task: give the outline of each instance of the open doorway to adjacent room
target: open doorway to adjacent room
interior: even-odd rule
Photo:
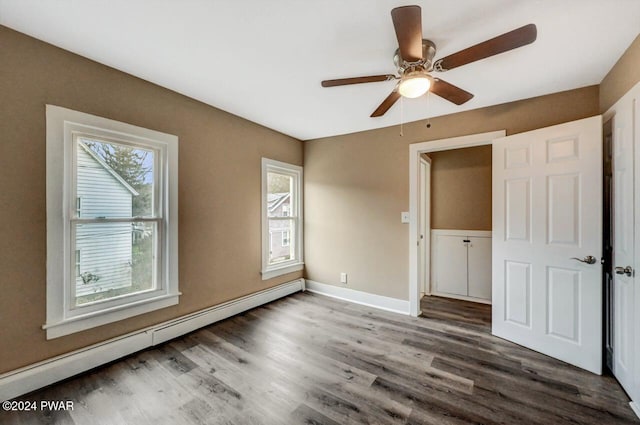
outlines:
[[[417,247],[410,259],[411,269],[410,305],[417,315],[422,310],[419,304],[424,296],[434,296],[484,304],[491,304],[491,194],[492,190],[491,173],[492,150],[490,141],[504,135],[504,131],[493,132],[417,144],[411,148],[411,165],[415,165],[414,175],[412,172],[410,202],[412,222],[411,237],[416,241],[411,245]],[[448,302],[447,307],[467,304]]]

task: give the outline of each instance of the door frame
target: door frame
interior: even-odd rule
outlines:
[[[409,218],[409,299],[410,315],[416,317],[422,313],[420,307],[420,298],[421,286],[419,280],[420,263],[418,258],[421,250],[419,243],[420,228],[419,211],[421,195],[420,172],[420,166],[421,154],[426,153],[487,145],[491,145],[494,139],[506,136],[506,130],[499,130],[490,132],[409,144]],[[424,237],[424,254],[430,256],[430,237]],[[428,192],[430,198],[430,186]]]
[[[420,187],[419,191],[420,195],[419,206],[419,239],[422,243],[419,250],[419,283],[421,292],[427,295],[431,295],[430,281],[429,277],[431,272],[430,256],[426,256],[427,250],[430,250],[430,235],[429,235],[431,219],[430,215],[431,201],[430,191],[431,181],[431,159],[420,156],[420,160],[419,181]]]

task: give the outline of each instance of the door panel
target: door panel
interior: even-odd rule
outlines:
[[[623,386],[627,378],[630,378],[630,372],[633,360],[633,347],[629,337],[624,338],[625,335],[630,335],[630,327],[632,323],[629,316],[633,308],[633,295],[632,286],[624,282],[616,281],[615,296],[614,319],[615,323],[614,342],[614,373]]]
[[[599,116],[497,139],[493,145],[493,311],[492,332],[496,335],[594,372],[601,373],[602,293],[600,260],[602,248],[602,184],[601,117]],[[592,255],[597,261],[592,265],[571,258],[581,259]]]
[[[504,321],[531,328],[531,304],[532,300],[531,293],[531,264],[507,260],[505,263],[505,281],[504,290],[505,296]]]
[[[579,319],[580,305],[581,299],[580,295],[581,289],[581,271],[577,270],[571,270],[553,267],[548,267],[547,282],[547,289],[548,301],[547,318],[548,334],[560,338],[579,344],[580,326]]]
[[[470,242],[468,245],[468,295],[472,297],[491,300],[491,280],[492,276],[491,269],[491,238],[481,237],[469,237]]]
[[[505,202],[506,206],[505,215],[505,232],[507,240],[518,241],[530,241],[531,212],[531,204],[530,200],[531,196],[531,182],[529,178],[518,178],[505,181]]]
[[[548,176],[548,200],[547,205],[548,243],[552,244],[570,245],[579,246],[578,236],[580,231],[579,203],[580,185],[580,178],[579,174],[571,174],[567,175],[558,175]]]

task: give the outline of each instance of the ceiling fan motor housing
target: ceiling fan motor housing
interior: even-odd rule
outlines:
[[[436,53],[436,44],[427,39],[422,39],[422,59],[415,62],[408,62],[401,58],[400,49],[396,49],[393,60],[396,67],[401,75],[405,72],[413,68],[414,69],[418,66],[423,67],[425,71],[430,71],[432,69],[433,59]]]

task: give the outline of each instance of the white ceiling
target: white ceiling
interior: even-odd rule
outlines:
[[[640,30],[640,0],[374,0],[242,0],[0,0],[0,23],[50,43],[186,95],[302,140],[372,129],[417,120],[600,83],[604,76],[634,39]],[[389,12],[394,6],[420,4],[423,17],[423,36],[437,43],[436,59],[529,23],[538,25],[538,39],[534,44],[437,75],[476,95],[462,107],[432,96],[398,102],[383,118],[368,117],[393,88],[394,81],[330,88],[319,86],[322,79],[394,73],[392,56],[397,44]]]

